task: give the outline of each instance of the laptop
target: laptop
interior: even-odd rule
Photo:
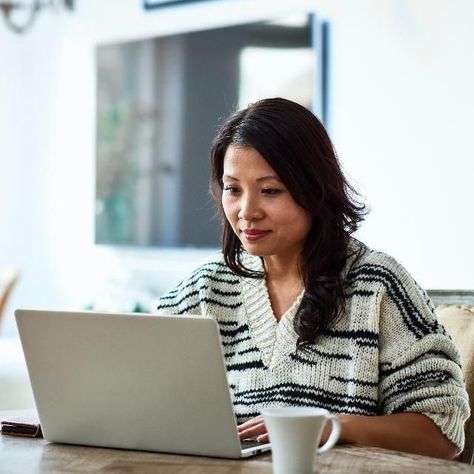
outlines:
[[[44,436],[48,441],[72,444],[229,458],[247,457],[268,450],[271,445],[254,442],[252,446],[242,448],[239,438],[221,346],[218,324],[212,318],[198,316],[172,316],[28,310],[16,310],[15,315],[38,413]]]

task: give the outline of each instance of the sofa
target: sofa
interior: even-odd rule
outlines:
[[[436,306],[436,311],[438,318],[451,336],[460,350],[462,366],[466,387],[470,400],[471,416],[465,426],[466,440],[465,448],[459,459],[466,463],[474,464],[474,418],[473,414],[474,410],[474,304],[440,304]]]

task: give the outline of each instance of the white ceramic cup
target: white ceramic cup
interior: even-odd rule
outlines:
[[[336,444],[340,434],[341,428],[339,419],[326,410],[312,407],[280,407],[264,409],[262,412],[266,428],[269,435],[272,452],[273,474],[308,474],[313,473],[313,465],[316,453],[326,452]],[[327,441],[322,447],[318,447],[324,427],[329,420],[333,423],[331,433]]]

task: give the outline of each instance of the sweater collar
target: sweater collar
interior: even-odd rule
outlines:
[[[282,316],[278,322],[273,313],[265,279],[257,279],[241,277],[241,285],[247,321],[251,334],[262,355],[262,361],[267,367],[272,368],[282,361],[284,357],[295,351],[298,336],[294,328],[294,318],[303,297],[304,291],[296,298],[292,305]],[[260,258],[244,254],[241,262],[250,270],[263,272],[263,266]]]

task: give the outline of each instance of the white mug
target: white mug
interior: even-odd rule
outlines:
[[[324,409],[309,407],[280,407],[264,409],[262,412],[266,428],[269,435],[272,453],[273,474],[307,474],[312,473],[315,454],[326,452],[336,444],[340,435],[341,428],[339,419]],[[332,423],[332,428],[330,436],[324,445],[318,448],[324,427],[329,419]]]

